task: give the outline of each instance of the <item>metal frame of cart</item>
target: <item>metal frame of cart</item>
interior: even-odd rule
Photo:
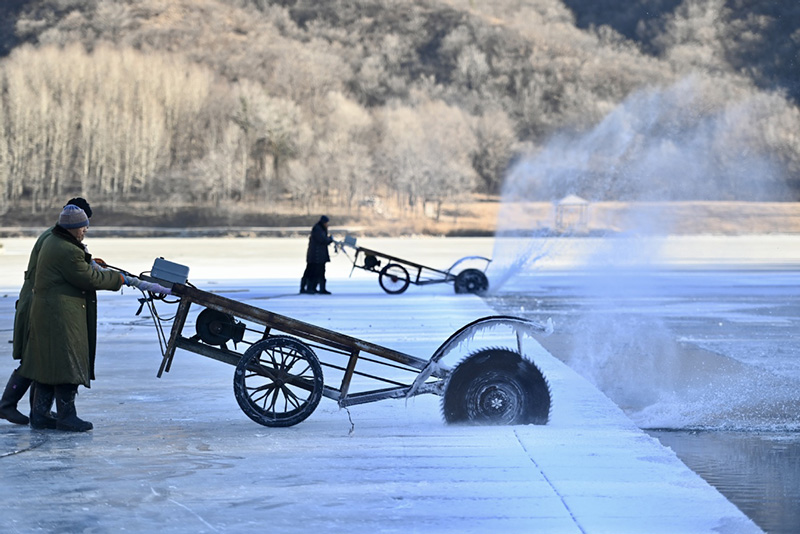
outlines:
[[[544,424],[548,421],[550,406],[549,386],[537,366],[522,356],[522,336],[547,333],[547,327],[520,318],[504,316],[485,317],[462,327],[443,343],[429,359],[424,359],[265,310],[184,284],[174,283],[171,294],[180,298],[168,339],[156,319],[163,355],[158,376],[170,371],[177,349],[188,351],[235,366],[234,393],[242,411],[256,423],[273,427],[291,426],[304,420],[312,413],[323,396],[335,401],[342,407],[394,398],[403,398],[428,393],[442,396],[445,419],[449,422],[467,422],[497,424],[516,423]],[[494,329],[500,324],[512,327],[518,349],[485,349],[466,358],[452,370],[440,365],[440,359],[456,345],[483,327]],[[193,305],[202,309],[196,319],[194,335],[185,332],[188,316]],[[340,380],[325,382],[322,374],[340,375]],[[153,301],[156,296],[150,295],[151,313],[158,318]],[[356,381],[363,382],[357,392],[353,386]]]
[[[351,276],[354,269],[358,268],[366,271],[378,273],[379,277],[379,284],[386,293],[393,294],[403,293],[411,284],[418,285],[423,285],[452,282],[456,293],[484,293],[488,288],[488,280],[485,274],[486,269],[492,260],[482,256],[467,256],[456,261],[450,268],[443,270],[433,268],[411,261],[356,245],[356,238],[348,235],[343,242],[337,242],[337,246],[355,249],[355,254],[352,260]],[[470,260],[476,260],[485,262],[485,269],[468,268],[454,274],[458,266]],[[385,260],[382,268],[382,260]]]

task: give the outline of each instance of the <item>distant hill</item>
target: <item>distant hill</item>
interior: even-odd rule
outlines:
[[[712,18],[717,31],[708,37],[717,40],[732,71],[745,73],[759,88],[770,90],[784,90],[796,103],[800,102],[800,2],[767,0],[729,0],[722,2],[671,0],[642,0],[635,2],[616,0],[563,0],[575,15],[577,27],[584,29],[608,25],[627,38],[640,44],[644,51],[655,56],[661,56],[667,51],[668,33],[677,30],[676,19],[683,18],[684,24],[689,26],[692,12],[699,18],[704,9],[712,9],[715,4],[719,5],[718,17]]]
[[[201,2],[212,12],[249,4],[266,13],[273,5],[283,7],[297,26],[307,31],[312,24],[331,29],[327,37],[333,37],[333,29],[354,31],[368,43],[393,32],[406,33],[409,29],[424,31],[418,37],[425,41],[418,55],[405,63],[410,77],[426,74],[442,75],[447,80],[448,65],[436,61],[438,39],[447,35],[448,30],[465,22],[468,12],[488,14],[500,21],[510,22],[526,6],[542,13],[562,12],[565,8],[572,16],[575,27],[587,31],[607,26],[651,56],[662,57],[681,39],[698,43],[713,42],[720,48],[731,71],[745,73],[759,88],[784,90],[797,104],[800,100],[800,2],[777,2],[773,0],[732,0],[709,2],[705,0],[544,0],[533,2],[498,0],[482,2],[463,0],[416,2],[392,2],[376,0],[334,2],[317,2],[305,0],[254,0],[232,1],[220,0],[216,2]],[[0,56],[7,55],[15,47],[23,43],[39,43],[50,40],[47,32],[75,23],[75,13],[83,13],[88,20],[105,8],[108,19],[133,17],[136,10],[125,0],[4,0],[0,6]],[[88,35],[72,35],[85,41],[110,37],[101,27],[93,27]],[[409,28],[406,24],[423,11],[428,19],[421,27]],[[153,1],[143,3],[139,12],[156,12],[164,2]],[[120,21],[116,33],[134,31],[136,26]],[[710,22],[714,25],[713,31],[700,32],[696,25]],[[523,26],[534,21],[515,21]],[[115,20],[105,20],[104,24],[113,25]]]
[[[0,189],[6,190],[0,214],[13,203],[35,214],[50,210],[76,191],[112,206],[145,201],[166,211],[206,206],[226,210],[233,219],[245,204],[249,213],[338,211],[356,218],[371,210],[372,215],[398,218],[439,217],[445,204],[458,206],[479,194],[500,195],[510,170],[534,160],[523,193],[533,200],[549,200],[576,193],[592,200],[800,200],[800,77],[796,76],[800,46],[800,3],[759,0],[528,0],[415,0],[268,1],[264,0],[7,0],[0,4],[0,125]],[[677,179],[690,173],[673,163],[686,159],[687,147],[707,159],[689,162],[706,187],[683,187]],[[621,131],[608,117],[634,129],[629,146],[619,147]],[[657,100],[661,106],[645,126],[640,110]],[[671,164],[650,161],[654,152]]]

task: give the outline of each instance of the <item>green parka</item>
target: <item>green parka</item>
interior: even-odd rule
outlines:
[[[22,357],[25,343],[28,337],[29,327],[29,317],[33,294],[33,281],[35,277],[39,253],[45,240],[52,236],[53,226],[41,234],[34,245],[29,258],[29,262],[26,270],[24,274],[24,281],[16,305],[16,309],[14,321],[13,344],[13,358],[19,361]]]
[[[24,345],[20,375],[44,384],[80,384],[90,388],[90,380],[94,379],[97,310],[96,293],[98,289],[119,290],[123,283],[122,276],[118,272],[94,270],[90,264],[91,257],[80,242],[59,225],[53,229],[52,236],[44,241],[38,255],[29,320],[30,324],[28,338]]]

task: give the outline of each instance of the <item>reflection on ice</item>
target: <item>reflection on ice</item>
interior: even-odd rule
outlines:
[[[41,432],[31,432],[28,427],[13,427],[0,434],[0,458],[10,456],[28,451],[39,447],[47,441],[47,433]]]

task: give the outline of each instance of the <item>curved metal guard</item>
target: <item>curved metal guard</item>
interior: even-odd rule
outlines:
[[[475,335],[478,331],[500,327],[511,327],[516,338],[519,353],[522,354],[521,343],[522,334],[535,335],[550,335],[553,331],[552,319],[548,319],[545,325],[517,317],[511,316],[488,316],[476,320],[462,327],[451,335],[433,354],[427,364],[421,371],[411,386],[406,397],[410,397],[416,394],[418,390],[435,371],[438,367],[438,363],[449,351],[453,347]]]
[[[487,269],[489,264],[491,263],[492,259],[481,256],[468,256],[462,258],[458,260],[449,268],[444,272],[449,273],[454,269],[460,264],[466,261],[473,260],[481,260],[486,262],[486,266],[484,267],[484,271]]]

